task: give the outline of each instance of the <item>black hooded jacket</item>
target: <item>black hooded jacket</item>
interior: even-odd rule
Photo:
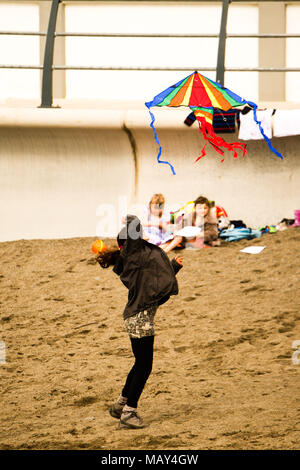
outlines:
[[[123,313],[124,319],[130,317],[154,304],[160,305],[164,303],[173,295],[178,294],[178,287],[177,280],[175,276],[182,266],[177,263],[174,258],[171,262],[165,252],[161,248],[142,239],[142,230],[139,219],[134,216],[127,216],[126,225],[121,231],[118,236],[118,242],[121,248],[120,255],[113,269],[114,272],[119,275],[122,282],[128,289],[128,301]]]

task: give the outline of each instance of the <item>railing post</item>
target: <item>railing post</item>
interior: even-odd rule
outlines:
[[[231,0],[223,0],[222,12],[219,39],[218,51],[217,64],[217,68],[216,81],[222,85],[224,85],[225,63],[225,58],[226,38],[227,22],[228,10],[229,4]]]
[[[45,49],[44,58],[43,70],[42,87],[42,99],[41,103],[40,108],[53,108],[53,66],[54,46],[56,23],[57,19],[58,7],[61,0],[52,0],[51,10],[50,13],[47,33]]]

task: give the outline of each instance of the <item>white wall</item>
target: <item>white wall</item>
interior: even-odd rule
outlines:
[[[153,193],[162,192],[165,196],[168,205],[175,209],[202,194],[224,207],[232,219],[242,219],[251,227],[275,224],[285,217],[294,218],[294,210],[299,209],[300,167],[299,151],[300,136],[272,139],[273,146],[284,155],[283,161],[270,152],[265,141],[249,141],[247,148],[249,153],[236,159],[227,151],[223,164],[219,154],[207,146],[207,155],[195,164],[204,142],[196,127],[188,128],[182,122],[177,125],[159,127],[158,132],[163,151],[163,158],[173,163],[176,173],[174,177],[168,165],[158,164],[156,159],[157,149],[150,126],[131,125],[130,129],[136,144],[136,166],[128,136],[117,122],[110,128],[102,126],[91,128],[84,126],[62,127],[49,126],[45,123],[32,127],[23,121],[23,126],[0,126],[0,241],[33,238],[59,238],[116,235],[121,216],[132,212],[140,214],[135,205],[147,204]],[[51,117],[61,110],[38,110]],[[85,112],[77,110],[74,121],[80,115],[80,120],[85,121]],[[238,135],[227,135],[226,141],[235,141]],[[103,110],[102,116],[104,121],[107,114]]]
[[[211,2],[211,4],[186,4],[179,2],[168,4],[130,2],[123,4],[117,2],[107,3],[93,2],[85,5],[75,2],[66,5],[66,31],[70,32],[167,33],[219,33],[221,14],[221,2]],[[66,42],[66,60],[68,65],[148,66],[183,66],[193,67],[201,71],[201,67],[216,67],[218,40],[213,38],[207,39],[179,39],[85,38],[67,37]],[[137,100],[148,101],[156,94],[189,73],[182,72],[78,71],[67,71],[67,98],[122,100]],[[0,105],[10,98],[32,99],[40,98],[40,70],[10,70],[0,69]],[[0,63],[5,64],[36,65],[40,63],[40,37],[24,36],[4,36],[0,35]],[[38,2],[21,2],[0,0],[0,30],[8,30],[39,31],[39,9]],[[241,39],[227,38],[226,67],[254,67],[258,65],[258,39]],[[258,6],[254,4],[245,5],[232,2],[229,7],[228,24],[228,33],[258,33]],[[225,77],[225,85],[244,97],[254,101],[258,101],[258,72],[226,72]],[[300,33],[300,4],[286,4],[286,29],[288,33]],[[286,76],[286,91],[287,101],[300,102],[299,73],[288,72]],[[299,66],[299,55],[300,39],[286,39],[286,66]],[[215,72],[204,72],[209,77],[215,80]]]
[[[247,157],[235,159],[228,154],[224,163],[220,163],[219,155],[207,148],[207,156],[194,164],[204,143],[195,126],[190,130],[183,125],[185,110],[161,109],[161,122],[157,113],[158,132],[165,158],[173,163],[177,176],[173,176],[168,166],[156,164],[157,147],[150,129],[146,109],[135,122],[126,121],[136,142],[137,162],[136,168],[128,136],[122,129],[123,118],[113,120],[108,112],[118,113],[119,100],[151,100],[153,96],[184,76],[183,72],[96,72],[68,71],[67,76],[67,98],[99,98],[116,102],[114,107],[107,110],[97,108],[97,115],[101,116],[101,123],[95,124],[89,115],[90,129],[87,124],[86,110],[73,110],[70,120],[63,125],[58,123],[66,109],[48,110],[29,109],[35,121],[34,125],[27,123],[24,108],[19,108],[12,125],[7,122],[7,107],[3,109],[0,131],[0,218],[1,224],[0,241],[24,238],[50,238],[95,235],[105,205],[113,206],[116,216],[120,215],[119,205],[126,197],[128,204],[147,202],[153,192],[163,192],[169,204],[182,204],[202,193],[225,207],[231,219],[240,218],[252,226],[277,223],[283,217],[293,217],[293,209],[299,209],[300,168],[299,151],[299,136],[273,139],[272,143],[284,156],[283,162],[269,151],[264,141],[249,141]],[[221,4],[184,6],[142,5],[120,6],[94,3],[87,6],[73,4],[66,7],[67,31],[168,32],[196,32],[219,33]],[[217,39],[185,40],[186,47],[181,47],[183,40],[122,40],[67,38],[67,63],[94,65],[101,63],[113,65],[123,64],[170,65],[195,64],[216,66]],[[39,71],[0,70],[0,103],[7,97],[35,97],[39,95]],[[0,1],[0,30],[38,30],[39,19],[37,5]],[[0,37],[0,63],[39,63],[39,37]],[[257,66],[258,39],[238,40],[227,40],[226,66]],[[257,5],[231,5],[228,20],[228,32],[254,33],[258,31]],[[226,72],[225,85],[248,100],[257,101],[257,73]],[[290,101],[300,101],[299,88],[299,74],[287,74],[287,96]],[[290,32],[299,32],[299,7],[291,5],[287,9],[287,27]],[[287,65],[299,65],[298,40],[290,39],[287,44]],[[45,112],[43,124],[37,121],[41,111]],[[237,135],[231,135],[228,140],[237,140]],[[215,73],[204,73],[214,79]],[[175,116],[173,121],[168,120],[171,115]]]
[[[226,41],[226,56],[225,67],[252,67],[254,68],[258,66],[258,38],[228,38]],[[228,34],[258,34],[258,7],[253,5],[238,5],[230,4],[228,15],[227,30]],[[244,98],[252,101],[257,102],[258,98],[258,72],[225,72],[225,86]]]
[[[40,96],[40,70],[32,70],[14,69],[12,70],[0,69],[0,102],[8,98],[36,98]],[[39,65],[40,59],[40,41],[38,36],[6,36],[0,35],[0,63],[14,65]],[[39,8],[37,4],[27,3],[17,3],[12,1],[10,2],[0,3],[0,31],[24,31],[39,32]]]
[[[102,216],[108,217],[103,226],[105,230],[110,219],[106,210],[107,204],[117,206],[119,193],[131,200],[133,190],[134,166],[130,150],[130,145],[126,134],[119,129],[86,129],[13,127],[9,128],[0,127],[0,241],[26,238],[65,238],[95,234],[98,222]],[[108,229],[116,233],[116,219]],[[50,109],[49,113],[56,111]]]
[[[287,101],[293,101],[300,102],[300,89],[299,85],[300,79],[300,72],[288,72],[286,75],[286,97]],[[286,44],[286,67],[299,67],[300,49],[300,38],[288,38]],[[286,10],[286,29],[287,33],[295,33],[299,34],[300,30],[300,5],[287,5]]]
[[[183,5],[139,4],[135,1],[133,5],[111,5],[101,4],[90,6],[71,4],[66,6],[66,31],[71,32],[91,32],[156,33],[219,34],[221,15],[221,4],[203,5],[195,4]],[[217,38],[200,39],[164,38],[72,38],[68,37],[66,41],[66,49],[67,65],[81,65],[183,67],[187,66],[201,71],[201,67],[216,67],[218,42]],[[137,100],[149,101],[153,96],[189,74],[191,72],[93,71],[67,71],[67,98],[74,98]],[[258,39],[229,39],[226,52],[226,64],[232,66],[258,66]],[[228,32],[241,33],[246,32],[255,34],[258,30],[258,10],[256,6],[241,6],[229,5]],[[226,77],[226,86],[245,96],[249,99],[257,100],[257,73],[245,74],[227,72]],[[215,72],[202,72],[207,76],[215,80]]]

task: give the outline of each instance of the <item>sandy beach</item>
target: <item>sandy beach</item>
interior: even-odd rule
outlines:
[[[90,245],[96,238],[81,238],[46,240],[23,240],[0,243],[1,266],[0,271],[0,340],[5,343],[6,361],[0,364],[1,382],[0,449],[147,449],[299,449],[299,381],[300,365],[292,361],[293,350],[292,343],[300,339],[299,315],[300,309],[299,257],[300,227],[272,234],[264,234],[261,239],[225,243],[216,248],[178,251],[184,256],[184,267],[178,274],[179,292],[158,310],[156,317],[156,332],[153,370],[139,402],[139,412],[149,426],[141,430],[118,430],[118,422],[108,414],[109,406],[117,397],[133,361],[129,340],[125,331],[122,316],[127,297],[126,289],[111,269],[102,270],[95,261]],[[254,255],[240,252],[244,247],[253,245],[266,246],[260,254]]]

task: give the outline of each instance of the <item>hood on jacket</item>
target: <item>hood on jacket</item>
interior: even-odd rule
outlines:
[[[170,261],[166,253],[159,247],[150,243],[142,238],[142,227],[139,219],[135,216],[128,215],[126,218],[126,226],[122,228],[117,238],[119,246],[122,247],[119,258],[113,269],[128,290],[128,301],[123,313],[124,319],[134,315],[138,312],[146,309],[152,305],[161,305],[167,301],[171,295],[176,295],[178,292],[178,287],[177,280],[175,275],[181,267],[175,260]]]
[[[126,222],[126,226],[122,228],[117,237],[117,241],[120,248],[122,248],[122,253],[127,254],[137,249],[141,248],[143,239],[143,232],[141,223],[138,217],[134,215],[127,215],[125,220]]]

